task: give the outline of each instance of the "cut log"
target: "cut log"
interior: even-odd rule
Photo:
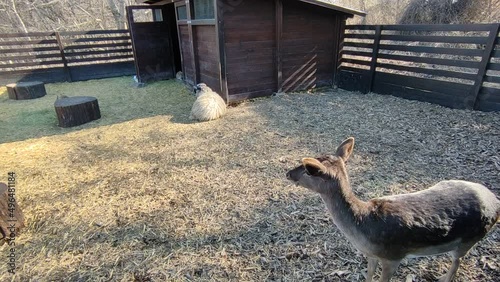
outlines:
[[[24,227],[24,216],[16,201],[12,200],[13,198],[9,198],[8,186],[4,183],[0,183],[0,236],[2,236],[0,240],[0,245],[4,244],[6,241],[15,239],[16,236],[19,235],[20,230]]]
[[[59,122],[59,126],[64,128],[76,126],[95,120],[99,119],[101,117],[98,102],[95,97],[85,96],[76,96],[74,97],[69,97],[56,100],[54,104],[57,117]]]
[[[46,95],[46,90],[43,82],[37,81],[33,81],[31,82],[22,82],[14,83],[6,85],[7,91],[8,91],[8,95],[10,99],[19,100],[33,99],[42,97]]]

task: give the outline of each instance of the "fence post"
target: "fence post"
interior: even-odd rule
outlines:
[[[72,82],[72,78],[70,70],[68,66],[68,64],[67,60],[65,56],[64,47],[59,32],[55,32],[56,38],[59,48],[64,67],[64,71],[66,74],[68,82]]]
[[[372,91],[373,82],[376,69],[378,53],[380,41],[382,27],[381,25],[377,25],[375,31],[374,43],[373,45],[372,58],[368,75],[368,80],[365,88],[364,93],[368,93]]]
[[[477,109],[478,105],[478,101],[479,93],[481,89],[485,74],[486,74],[488,65],[494,49],[497,36],[500,30],[500,24],[492,24],[490,29],[487,43],[483,53],[479,67],[477,76],[475,81],[470,96],[473,99],[467,100],[465,106],[469,109]]]

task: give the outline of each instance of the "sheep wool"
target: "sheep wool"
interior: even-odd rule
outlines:
[[[197,98],[193,105],[191,112],[190,119],[194,120],[203,121],[209,121],[217,119],[223,116],[226,112],[227,107],[225,102],[220,96],[204,83],[200,83],[194,87],[197,94]]]

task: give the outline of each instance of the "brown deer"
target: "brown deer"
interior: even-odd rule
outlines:
[[[448,272],[438,280],[442,282],[450,282],[456,274],[462,257],[480,240],[487,234],[500,218],[500,202],[492,192],[482,185],[475,183],[457,180],[443,181],[425,190],[413,193],[375,198],[365,202],[357,198],[351,188],[345,164],[354,149],[354,138],[350,137],[341,144],[334,155],[326,155],[316,158],[304,158],[301,165],[287,173],[287,178],[302,186],[320,194],[332,217],[335,224],[353,245],[368,258],[367,282],[372,281],[379,260],[382,266],[381,282],[389,282],[403,258],[450,253],[452,257],[452,264]]]

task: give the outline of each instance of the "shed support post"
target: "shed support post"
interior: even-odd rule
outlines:
[[[346,16],[344,17],[338,17],[337,23],[338,27],[337,31],[334,31],[335,33],[334,39],[337,40],[337,44],[336,48],[337,48],[334,52],[333,57],[334,59],[332,83],[335,88],[338,87],[339,72],[340,72],[341,67],[342,53],[344,42],[344,38],[346,22],[348,17]]]
[[[363,92],[364,93],[368,93],[372,91],[374,77],[376,72],[377,60],[379,47],[382,28],[382,26],[381,25],[377,25],[375,31],[374,43],[373,44],[372,58],[368,75],[369,76],[367,82],[366,86]]]
[[[226,68],[226,61],[224,33],[224,3],[219,0],[215,0],[215,10],[214,8],[215,14],[216,42],[218,51],[219,69],[219,74],[221,95],[224,100],[228,103],[229,102],[229,98]]]
[[[64,46],[59,32],[55,32],[56,39],[57,41],[61,56],[63,64],[65,75],[66,73],[67,80],[68,82],[72,82],[72,78],[70,69],[69,68],[67,60],[65,56]]]
[[[481,89],[485,74],[486,74],[491,57],[494,50],[495,44],[498,34],[500,30],[500,24],[492,24],[490,29],[487,43],[486,47],[483,52],[483,54],[476,79],[470,95],[471,100],[466,100],[465,105],[466,109],[477,109],[478,105],[478,101],[479,93]]]
[[[283,4],[282,0],[275,0],[276,20],[276,58],[275,56],[276,62],[276,72],[277,92],[282,92],[283,84],[283,73],[282,50],[282,44],[283,22]]]
[[[191,61],[194,72],[194,83],[195,85],[200,82],[199,79],[199,71],[197,61],[197,55],[195,52],[196,39],[194,35],[193,28],[192,20],[194,20],[191,12],[193,7],[190,1],[186,0],[187,14],[188,22],[187,20],[188,26],[188,30],[190,42],[190,48],[192,56],[192,60]]]

